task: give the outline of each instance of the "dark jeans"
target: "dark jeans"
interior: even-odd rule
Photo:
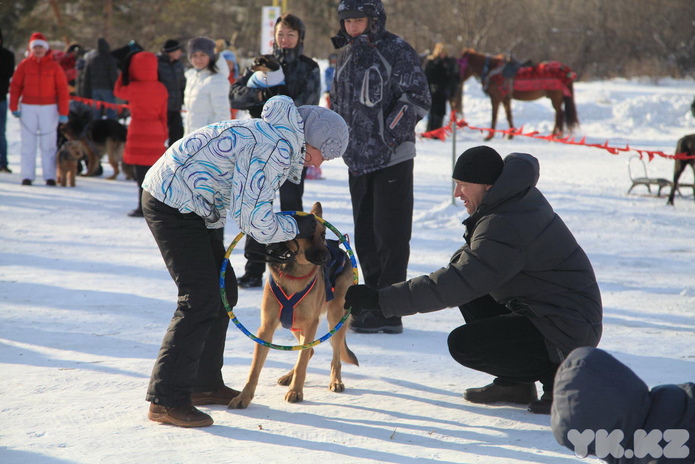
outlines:
[[[358,256],[365,284],[373,289],[380,289],[395,283],[405,281],[407,276],[412,228],[413,200],[413,172],[414,162],[412,159],[362,176],[349,175],[349,184],[351,196],[355,229],[355,249]]]
[[[168,111],[167,114],[168,138],[168,146],[170,146],[183,137],[183,132],[184,132],[182,119],[180,111]]]
[[[307,168],[303,168],[300,185],[289,181],[284,182],[279,189],[280,205],[281,211],[303,211],[303,203],[302,199]],[[265,262],[247,260],[245,267],[245,273],[250,276],[261,278],[265,270],[266,266]],[[250,252],[261,253],[265,252],[265,245],[261,244],[247,235],[245,240],[244,253]]]
[[[497,377],[504,383],[528,383],[538,381],[542,383],[545,391],[551,392],[555,373],[559,365],[551,362],[543,336],[527,317],[513,313],[503,305],[498,304],[491,296],[487,295],[460,306],[460,310],[467,324],[454,329],[448,337],[448,345],[451,356],[459,363],[469,368],[487,373]]]
[[[202,218],[193,213],[184,214],[153,198],[148,192],[144,192],[142,202],[145,219],[158,245],[165,263],[178,288],[178,300],[176,310],[165,335],[156,361],[153,368],[146,398],[150,402],[168,407],[190,404],[190,394],[194,391],[214,391],[224,386],[221,370],[229,318],[222,303],[219,285],[219,275],[225,252],[221,229],[207,229]],[[233,269],[228,266],[226,274],[226,287],[231,306],[236,305],[237,287]]]

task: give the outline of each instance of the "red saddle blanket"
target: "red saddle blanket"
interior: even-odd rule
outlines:
[[[513,91],[554,90],[562,90],[565,96],[572,96],[568,86],[576,79],[576,73],[567,66],[559,62],[553,61],[545,61],[534,66],[524,67],[520,68],[513,78],[509,79],[503,77],[501,73],[491,77],[505,94],[511,90],[510,86],[513,86]]]

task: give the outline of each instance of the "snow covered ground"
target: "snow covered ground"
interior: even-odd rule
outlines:
[[[214,427],[184,430],[147,421],[145,392],[152,364],[174,308],[176,291],[144,220],[125,216],[136,204],[136,184],[121,179],[78,178],[76,188],[46,187],[40,177],[33,187],[19,186],[19,122],[10,116],[8,130],[11,174],[0,174],[0,403],[0,462],[7,464],[114,463],[425,463],[544,463],[597,462],[578,458],[555,442],[549,429],[549,419],[509,405],[489,406],[466,403],[461,396],[465,388],[488,384],[492,377],[461,367],[447,355],[446,334],[463,322],[457,308],[405,319],[403,335],[348,335],[348,342],[361,364],[342,369],[347,391],[338,394],[328,391],[330,344],[319,345],[310,364],[304,403],[290,404],[283,401],[285,389],[274,381],[292,367],[297,353],[271,351],[253,402],[248,409],[230,411],[223,406],[201,407],[215,419]],[[518,137],[511,141],[497,137],[489,144],[505,155],[515,150],[537,155],[541,164],[540,188],[572,230],[594,264],[605,306],[605,329],[600,346],[634,369],[650,386],[695,380],[695,240],[695,202],[689,190],[671,207],[640,185],[629,195],[628,161],[634,152],[615,156],[596,148],[565,145]],[[673,153],[677,139],[695,131],[689,106],[695,93],[695,81],[645,79],[579,83],[575,85],[582,134],[591,142]],[[415,215],[409,277],[427,273],[443,266],[462,241],[464,208],[451,202],[452,139],[417,141]],[[305,205],[321,200],[326,218],[343,233],[353,234],[345,164],[338,160],[323,165],[324,180],[306,182]],[[240,390],[245,381],[255,344],[230,324],[224,373],[227,384]],[[548,101],[513,102],[516,124],[546,134],[552,129],[552,110]],[[489,127],[490,108],[476,81],[466,85],[465,116],[471,125]],[[236,316],[254,332],[257,325],[261,291],[242,291]],[[480,133],[462,129],[456,134],[456,154],[483,141]],[[646,165],[651,177],[671,177],[673,162],[659,157]],[[277,331],[274,343],[293,344],[289,331]],[[231,256],[237,270],[243,263],[240,250]],[[226,231],[227,243],[238,233],[231,225]]]

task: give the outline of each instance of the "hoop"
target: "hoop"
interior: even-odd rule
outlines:
[[[239,232],[228,248],[225,254],[220,273],[220,290],[223,304],[230,318],[237,328],[249,338],[260,345],[277,350],[290,351],[296,351],[311,348],[327,340],[342,327],[349,316],[351,311],[348,309],[342,319],[337,323],[335,327],[323,336],[307,344],[299,345],[279,345],[268,342],[259,338],[248,330],[237,318],[227,300],[225,284],[225,276],[230,256],[235,247],[244,235],[244,232]],[[356,260],[346,236],[342,235],[332,224],[315,214],[316,219],[318,220],[334,233],[339,238],[339,244],[343,244],[352,264],[353,272],[353,280],[356,285],[359,281]],[[284,211],[279,213],[283,215],[307,215],[310,213],[295,211]]]

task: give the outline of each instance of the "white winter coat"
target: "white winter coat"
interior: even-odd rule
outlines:
[[[272,204],[276,192],[285,180],[300,183],[304,160],[305,141],[303,121],[292,99],[285,96],[277,96],[267,100],[260,119],[226,120],[203,127],[173,144],[149,170],[142,185],[153,197],[183,213],[194,213],[206,220],[206,226],[211,229],[224,227],[228,208],[239,229],[264,244],[291,240],[298,232],[296,221],[292,217],[275,213]]]
[[[218,72],[213,74],[206,68],[199,70],[191,68],[185,72],[186,82],[184,97],[184,104],[186,111],[184,121],[184,135],[189,134],[197,129],[212,123],[227,120],[231,118],[229,95],[230,87],[229,78],[229,68],[224,58],[220,55],[216,62]]]

